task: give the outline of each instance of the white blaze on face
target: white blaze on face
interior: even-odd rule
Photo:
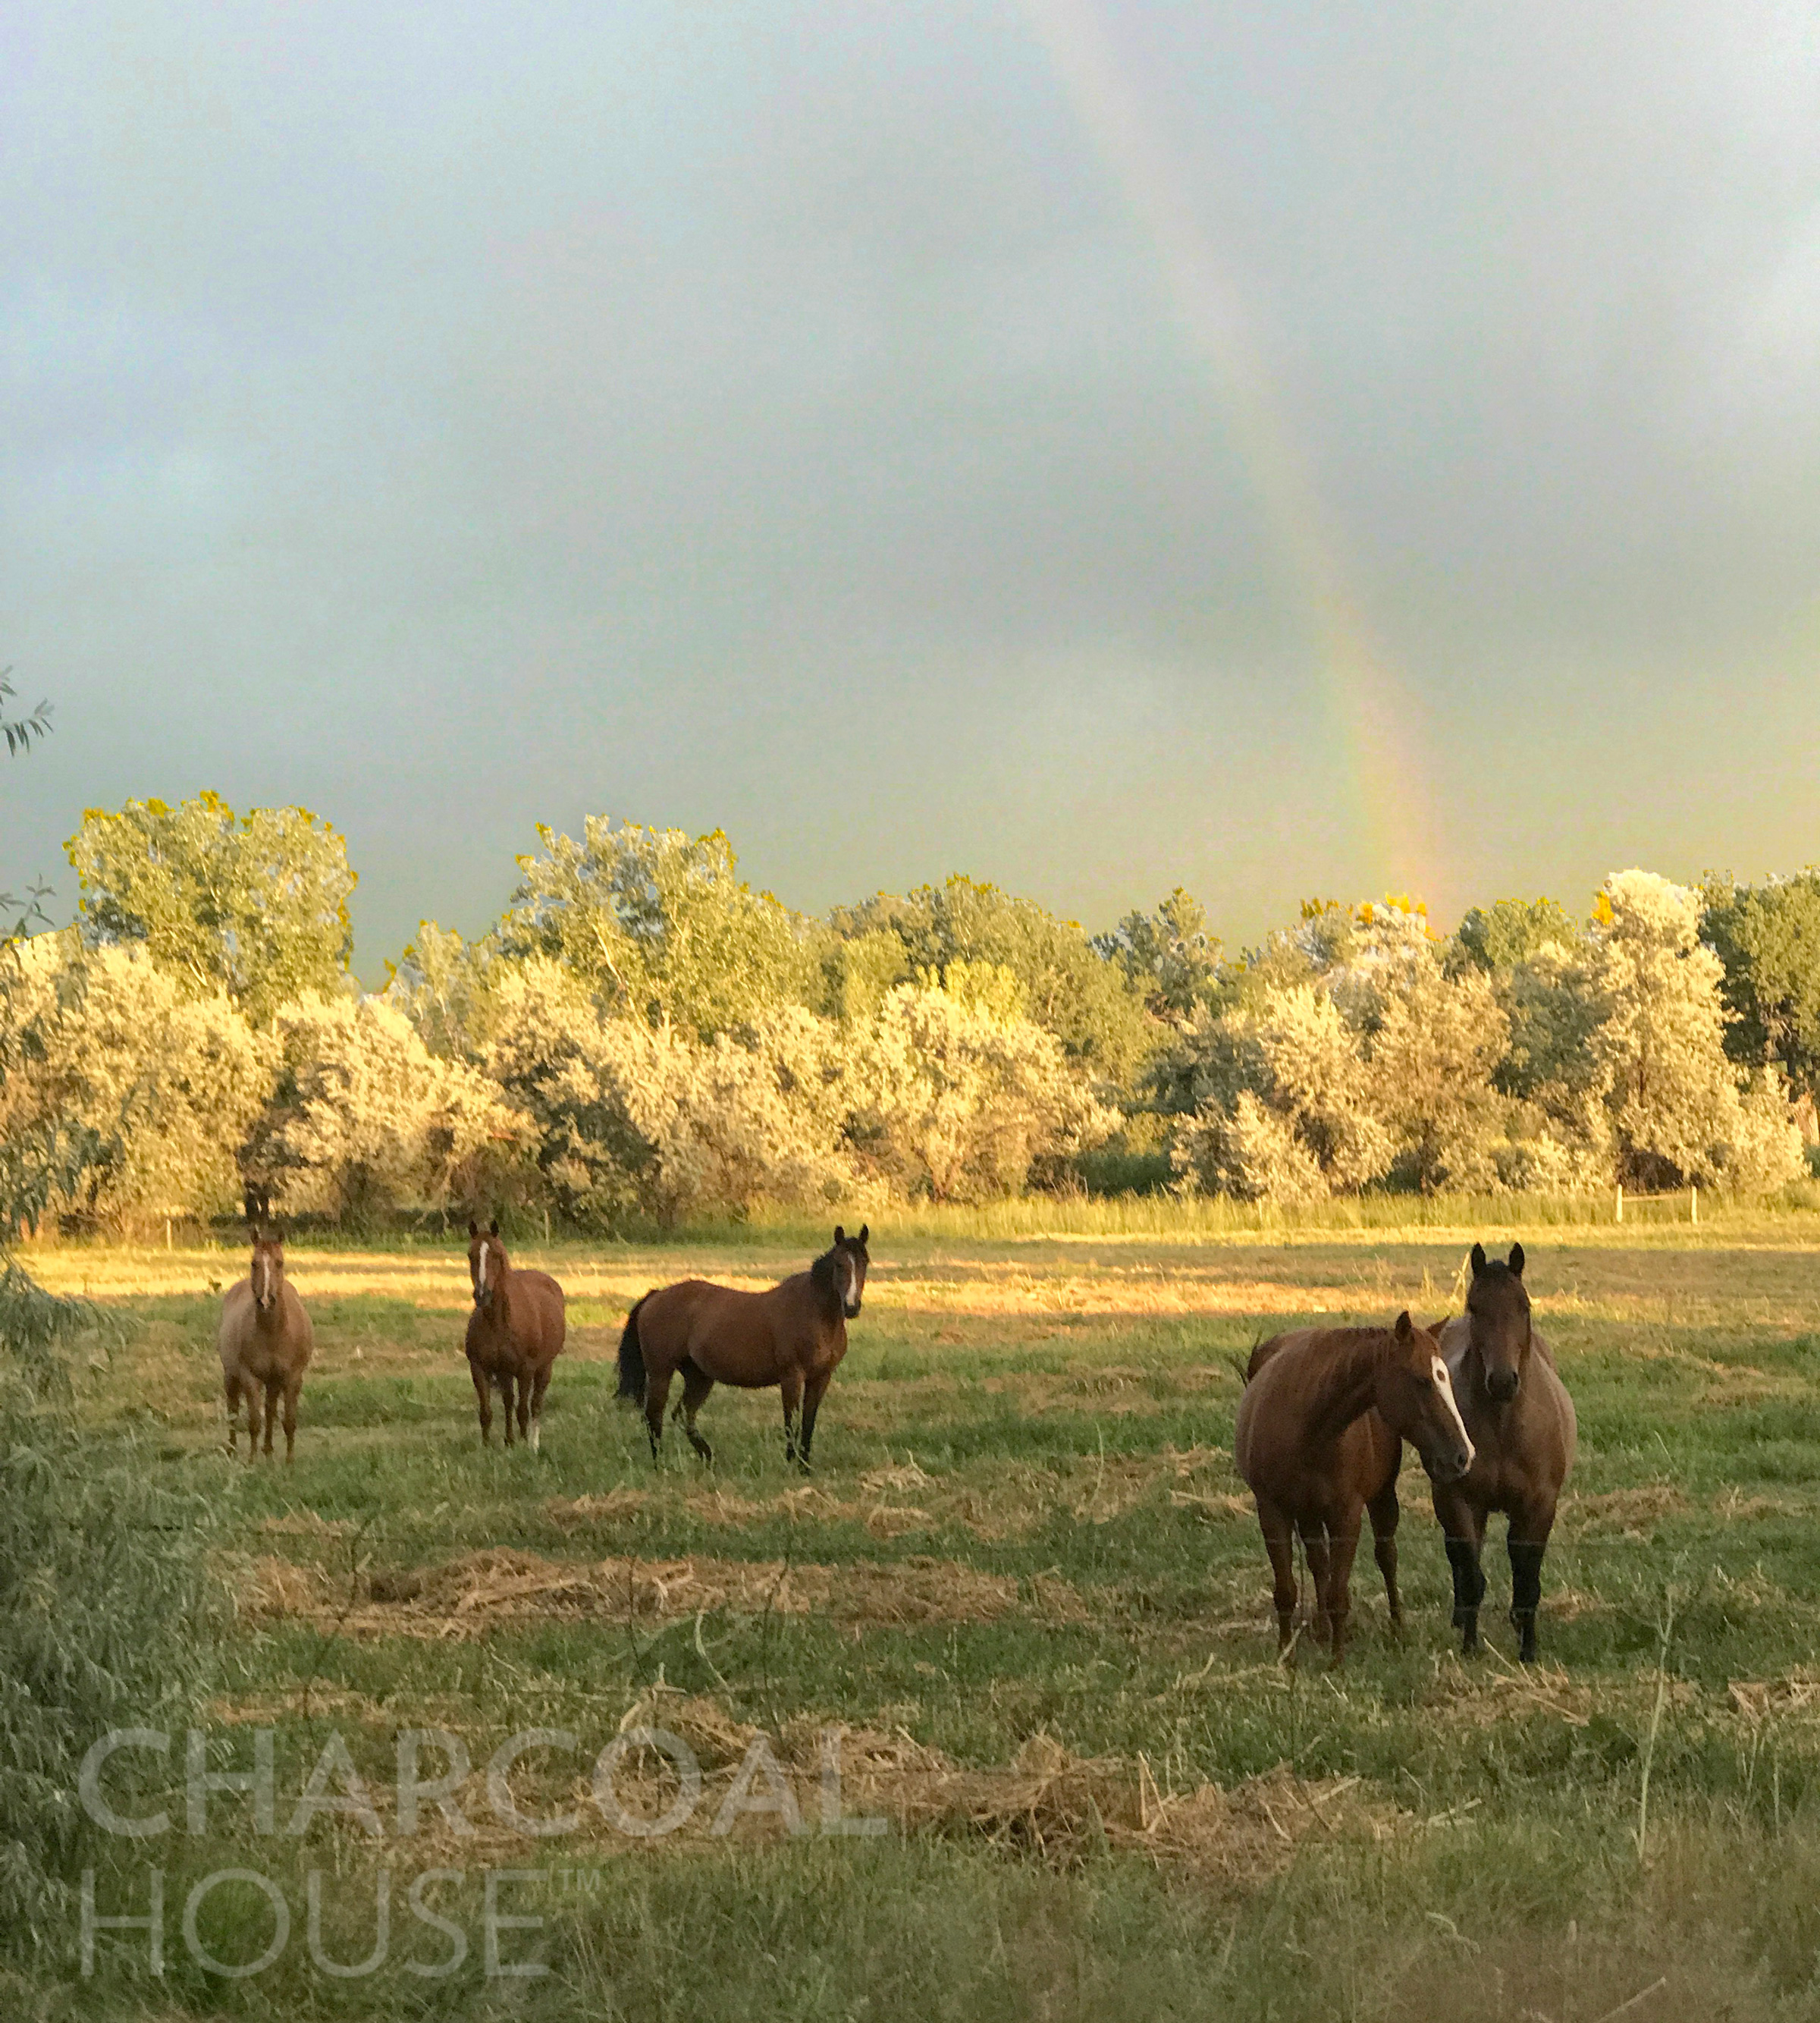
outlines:
[[[1467,1432],[1456,1399],[1448,1366],[1442,1357],[1436,1355],[1433,1359],[1431,1373],[1437,1391],[1445,1402],[1470,1466],[1476,1452],[1474,1444]]]
[[[476,1293],[485,1291],[487,1282],[487,1264],[488,1249],[488,1243],[483,1239],[480,1246],[476,1264]]]

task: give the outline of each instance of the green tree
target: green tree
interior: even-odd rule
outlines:
[[[619,825],[605,816],[587,818],[580,841],[539,826],[544,854],[518,859],[524,876],[499,930],[500,946],[510,956],[546,955],[567,966],[606,1012],[625,1014],[704,1039],[738,1029],[781,1004],[806,1001],[814,994],[815,966],[804,923],[769,893],[756,892],[737,878],[735,853],[721,831],[692,839],[682,831]]]
[[[1574,925],[1563,907],[1550,898],[1540,897],[1529,900],[1511,898],[1497,900],[1489,908],[1474,907],[1463,917],[1454,938],[1460,954],[1482,970],[1500,976],[1515,969],[1551,943],[1569,947],[1577,937]]]
[[[1135,909],[1125,915],[1111,933],[1095,938],[1093,947],[1103,959],[1120,967],[1153,1017],[1177,1023],[1185,1022],[1200,1010],[1215,1006],[1220,997],[1221,941],[1208,930],[1204,907],[1179,886],[1148,913]]]
[[[172,807],[159,800],[130,801],[117,813],[90,809],[65,850],[81,880],[81,931],[89,946],[140,943],[155,963],[199,996],[223,990],[256,1025],[266,1023],[280,1005],[312,990],[332,993],[345,988],[353,943],[348,903],[356,882],[341,835],[302,807],[257,809],[240,818],[213,792]]]
[[[884,894],[832,913],[830,924],[845,938],[894,932],[904,949],[904,975],[945,977],[952,963],[980,964],[1009,969],[1023,990],[1027,1017],[1059,1040],[1068,1056],[1108,1081],[1127,1085],[1155,1046],[1157,1037],[1140,995],[1120,964],[1105,959],[1078,924],[1055,916],[1031,900],[1014,897],[992,885],[956,875],[941,887],[925,886],[901,897]]]
[[[1733,1019],[1725,1037],[1731,1058],[1752,1066],[1778,1064],[1798,1091],[1820,1100],[1820,868],[1811,867],[1791,876],[1741,887],[1728,876],[1708,879],[1701,932],[1723,964],[1723,997]]]

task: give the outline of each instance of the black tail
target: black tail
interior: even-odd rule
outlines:
[[[646,1366],[638,1329],[638,1315],[651,1295],[649,1292],[631,1308],[622,1336],[618,1354],[619,1378],[617,1396],[619,1399],[643,1405],[646,1387]]]

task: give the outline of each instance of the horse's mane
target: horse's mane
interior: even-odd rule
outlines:
[[[839,1246],[831,1247],[814,1260],[809,1268],[810,1282],[817,1290],[831,1297],[835,1296],[834,1261]]]

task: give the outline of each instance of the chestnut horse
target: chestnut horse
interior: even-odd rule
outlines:
[[[1522,1280],[1526,1260],[1521,1244],[1513,1245],[1507,1261],[1492,1260],[1475,1244],[1465,1315],[1449,1320],[1438,1332],[1442,1349],[1453,1375],[1457,1400],[1476,1452],[1471,1469],[1458,1480],[1433,1487],[1434,1508],[1443,1531],[1454,1586],[1454,1626],[1461,1630],[1464,1653],[1478,1648],[1478,1612],[1486,1587],[1480,1557],[1489,1514],[1505,1513],[1512,1582],[1510,1619],[1518,1635],[1521,1661],[1534,1660],[1541,1569],[1562,1486],[1573,1460],[1577,1441],[1577,1414],[1547,1344],[1532,1326],[1529,1297]]]
[[[1450,1481],[1464,1475],[1472,1461],[1474,1448],[1454,1400],[1450,1374],[1433,1333],[1413,1325],[1405,1311],[1391,1329],[1350,1328],[1296,1330],[1261,1344],[1253,1352],[1235,1422],[1234,1453],[1238,1472],[1251,1488],[1273,1571],[1280,1652],[1292,1646],[1298,1593],[1293,1563],[1293,1532],[1301,1533],[1315,1593],[1315,1636],[1342,1658],[1350,1611],[1350,1575],[1365,1513],[1369,1508],[1393,1621],[1402,1620],[1396,1584],[1396,1483],[1404,1438],[1413,1443],[1431,1478]]]
[[[518,1434],[527,1438],[534,1453],[540,1449],[541,1414],[554,1359],[565,1346],[565,1299],[558,1282],[543,1271],[513,1267],[494,1220],[484,1232],[470,1220],[469,1255],[474,1305],[466,1330],[466,1349],[476,1394],[483,1443],[490,1445],[492,1418],[491,1389],[496,1385],[504,1402],[504,1443],[513,1445],[514,1408]]]
[[[786,1458],[808,1472],[817,1410],[835,1370],[847,1352],[846,1320],[859,1315],[868,1262],[868,1224],[851,1238],[837,1225],[832,1246],[805,1271],[762,1293],[747,1292],[692,1279],[646,1294],[631,1308],[619,1345],[618,1396],[643,1407],[653,1461],[659,1457],[665,1405],[674,1374],[682,1374],[684,1390],[675,1413],[696,1454],[711,1463],[712,1447],[696,1429],[696,1416],[717,1381],[747,1389],[780,1386],[786,1434]]]
[[[298,1405],[305,1370],[314,1349],[312,1326],[304,1305],[285,1275],[283,1232],[265,1220],[269,1200],[248,1192],[246,1207],[253,1242],[250,1275],[229,1288],[225,1297],[217,1334],[228,1415],[230,1454],[236,1451],[239,1404],[246,1400],[250,1461],[260,1443],[263,1403],[263,1446],[267,1457],[273,1452],[273,1434],[282,1404],[287,1464],[293,1461]]]

